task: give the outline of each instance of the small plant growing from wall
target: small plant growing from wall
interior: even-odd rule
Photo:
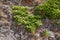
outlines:
[[[41,15],[42,13],[43,17],[44,17],[44,16],[49,18],[52,19],[56,19],[60,18],[60,1],[58,0],[46,0],[47,1],[42,4],[43,5],[38,5],[35,10],[36,14]]]
[[[48,37],[49,35],[49,33],[46,29],[44,35],[45,33],[45,37]]]
[[[57,23],[58,27],[60,27],[60,20],[58,20]]]
[[[41,19],[47,18],[52,19],[59,19],[60,17],[60,0],[46,0],[46,2],[44,2],[44,3],[40,5],[40,4],[36,6],[34,12],[30,12],[29,9],[29,7],[27,6],[14,6],[12,7],[14,18],[17,22],[19,25],[24,25],[25,27],[24,28],[34,34],[37,28],[40,27],[41,27],[42,23]],[[58,22],[57,22],[58,26],[60,23]],[[46,33],[47,35],[47,32]]]
[[[25,27],[24,28],[30,32],[34,34],[35,34],[36,29],[39,27],[41,27],[42,23],[41,19],[37,19],[36,17],[38,17],[33,14],[34,13],[29,12],[28,8],[30,7],[24,6],[14,6],[12,7],[14,18],[18,23],[20,25],[24,25]]]

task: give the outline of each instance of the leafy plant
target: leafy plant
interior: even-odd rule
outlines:
[[[57,23],[58,27],[60,27],[60,20],[58,20]]]
[[[60,1],[58,0],[46,0],[46,2],[41,5],[39,5],[37,6],[35,12],[36,10],[36,14],[41,15],[42,13],[43,17],[47,17],[53,19],[60,18]]]
[[[12,9],[15,10],[24,10],[22,11],[28,10],[29,7],[27,6],[12,6]]]
[[[28,11],[30,10],[27,10],[25,6],[16,6],[18,7],[14,6],[13,6],[12,10],[13,8],[13,14],[15,19],[18,23],[20,25],[24,25],[25,27],[24,28],[30,32],[34,34],[37,28],[41,26],[42,24],[42,23],[41,19],[37,19],[36,17],[38,16],[36,16],[32,13]],[[21,7],[21,8],[20,9],[20,7]],[[40,16],[39,15],[39,17],[40,17]]]
[[[44,34],[45,34],[45,37],[48,37],[49,36],[49,32],[46,30]]]

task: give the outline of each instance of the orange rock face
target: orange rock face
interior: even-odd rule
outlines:
[[[41,1],[38,0],[23,0],[21,1],[22,5],[26,5],[29,6],[37,4]]]
[[[23,5],[29,5],[27,6],[31,5],[33,0],[23,0],[21,1]]]

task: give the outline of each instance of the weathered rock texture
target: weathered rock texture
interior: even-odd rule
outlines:
[[[53,23],[56,21],[52,21],[52,22],[51,24],[51,19],[50,21],[47,17],[47,19],[43,19],[44,26],[43,24],[42,28],[38,28],[38,30],[37,30],[35,35],[30,34],[32,33],[27,32],[27,30],[25,30],[22,26],[18,26],[16,22],[13,18],[11,6],[14,5],[24,5],[25,7],[25,5],[29,6],[32,6],[33,3],[33,7],[36,6],[37,4],[36,3],[37,0],[33,1],[35,0],[31,1],[33,0],[30,1],[30,0],[27,2],[30,2],[29,5],[28,5],[26,1],[26,3],[22,2],[26,0],[1,0],[0,5],[0,40],[60,40],[60,33],[59,35],[60,30],[57,30],[53,29],[52,31],[52,26],[55,26],[54,28],[59,29],[55,27],[57,26],[55,24],[53,25]],[[47,39],[44,35],[44,31],[46,30],[50,32],[48,33],[50,33],[48,38]],[[43,0],[40,2],[43,3],[45,1]],[[32,2],[32,4],[30,3]],[[20,2],[20,3],[19,4],[19,2]],[[50,28],[51,28],[51,29],[50,30]],[[53,33],[53,31],[54,31],[54,32]],[[57,33],[56,34],[56,32],[57,32]],[[36,5],[35,5],[35,4],[36,4]]]

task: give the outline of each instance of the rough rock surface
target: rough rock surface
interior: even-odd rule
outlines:
[[[51,23],[51,20],[50,20],[47,18],[47,19],[43,19],[43,23],[45,24],[42,26],[42,28],[38,28],[38,29],[35,35],[31,35],[32,34],[26,31],[23,27],[20,26],[21,27],[17,26],[17,24],[16,21],[13,20],[13,16],[12,16],[12,9],[9,7],[12,6],[14,4],[15,5],[16,4],[17,5],[18,4],[18,5],[22,5],[23,3],[21,4],[21,0],[5,0],[3,1],[1,0],[1,2],[0,2],[0,40],[60,40],[60,30],[55,30],[54,28],[53,31],[50,30],[52,29],[52,26],[56,27],[56,25],[55,24],[53,25],[53,22],[55,22],[56,20],[52,21],[52,23]],[[44,32],[47,29],[47,31],[49,32],[49,37],[48,38],[44,37]],[[43,0],[41,2],[43,2]],[[5,2],[3,3],[3,2]],[[53,32],[53,31],[55,31]],[[11,1],[11,2],[10,2]],[[34,1],[35,2],[35,1]],[[20,3],[19,3],[20,2]],[[12,3],[13,3],[13,4]],[[34,4],[35,5],[35,4]],[[51,29],[50,28],[51,28]],[[59,33],[58,33],[59,32]]]
[[[0,14],[0,40],[17,40],[14,36],[14,31],[10,29],[12,20],[11,21],[12,18],[10,10],[11,12],[11,10],[9,6],[10,5],[4,5],[2,6],[2,10],[0,10],[0,11],[4,12]]]

